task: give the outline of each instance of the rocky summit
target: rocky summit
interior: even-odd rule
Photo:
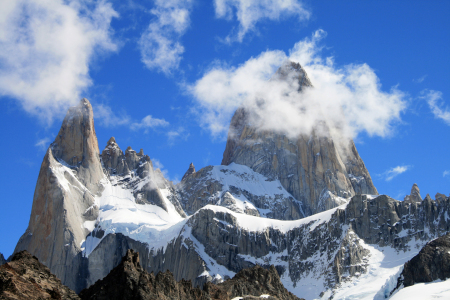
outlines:
[[[253,112],[244,107],[239,108],[232,119],[222,165],[207,166],[199,170],[191,163],[181,182],[173,185],[153,164],[149,154],[120,146],[121,141],[111,137],[100,152],[95,131],[92,105],[84,98],[77,106],[69,109],[57,137],[46,152],[37,181],[29,224],[17,245],[14,253],[26,250],[36,257],[67,286],[77,292],[95,285],[119,265],[130,270],[124,278],[134,278],[126,286],[152,290],[163,281],[173,286],[172,292],[188,297],[203,296],[203,287],[223,297],[244,297],[246,293],[253,296],[260,282],[264,282],[270,295],[284,299],[278,292],[284,293],[277,280],[293,295],[307,299],[336,299],[373,297],[384,291],[386,281],[392,282],[391,277],[428,242],[450,231],[450,201],[448,195],[437,193],[434,199],[429,195],[422,199],[418,185],[413,185],[411,192],[402,202],[385,195],[379,195],[352,140],[343,143],[336,131],[321,122],[312,133],[293,138],[274,131],[261,130],[253,120]],[[298,64],[286,62],[271,80],[293,80],[299,96],[313,87],[304,69]],[[224,283],[238,275],[248,279],[243,287],[238,278],[233,285],[237,293],[233,295]],[[130,248],[140,253],[139,262],[127,253]],[[182,280],[190,280],[197,290],[187,287]],[[240,273],[244,268],[256,273]]]
[[[10,262],[0,266],[0,299],[23,300],[27,299],[34,300],[53,299],[76,300],[80,299],[76,293],[65,286],[61,284],[60,280],[50,272],[49,268],[40,263],[37,258],[26,251],[23,251],[15,254]]]

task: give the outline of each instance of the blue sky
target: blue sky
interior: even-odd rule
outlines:
[[[188,1],[174,0],[166,1],[108,0],[36,1],[0,1],[0,115],[2,171],[0,177],[1,186],[0,251],[9,257],[28,224],[35,185],[45,150],[56,136],[67,108],[86,96],[94,106],[96,131],[101,152],[112,135],[122,148],[143,149],[171,180],[179,181],[192,161],[197,169],[221,162],[229,119],[236,106],[265,91],[265,81],[285,59],[298,59],[309,73],[314,85],[327,93],[317,93],[308,98],[319,103],[326,118],[345,125],[347,136],[353,138],[379,192],[401,200],[409,192],[413,183],[418,183],[422,195],[450,194],[450,103],[449,99],[450,41],[449,1],[308,1],[286,0],[246,1],[242,0]],[[286,120],[282,129],[295,134],[308,124],[306,116],[299,127],[295,113],[284,115],[292,103],[287,99],[280,116]],[[345,116],[332,108],[344,107]],[[312,112],[307,117],[314,122],[316,116]],[[270,121],[273,114],[264,110]]]

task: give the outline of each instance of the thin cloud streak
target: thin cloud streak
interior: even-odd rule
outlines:
[[[448,125],[450,125],[450,108],[448,107],[443,108],[441,102],[443,102],[443,97],[442,92],[438,91],[430,90],[424,90],[421,92],[422,96],[421,97],[426,100],[428,104],[430,109],[434,115],[436,119],[442,119]]]
[[[217,18],[229,20],[236,18],[239,23],[239,27],[237,32],[232,32],[225,38],[225,42],[229,43],[237,41],[238,42],[242,42],[244,38],[249,32],[258,30],[256,28],[258,22],[267,19],[273,21],[277,21],[284,18],[291,17],[297,17],[299,21],[309,20],[311,12],[305,8],[305,6],[301,1],[295,0],[267,0],[259,1],[237,0],[214,0],[215,13]]]
[[[394,178],[403,173],[407,171],[412,167],[408,165],[403,165],[405,166],[397,166],[383,173],[383,177],[384,176],[386,181],[390,181]]]

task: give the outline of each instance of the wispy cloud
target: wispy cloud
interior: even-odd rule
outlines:
[[[63,114],[69,105],[75,104],[81,98],[80,94],[88,88],[92,83],[89,73],[90,64],[97,54],[115,51],[119,48],[112,38],[111,20],[118,15],[109,2],[104,0],[94,2],[78,0],[67,1],[51,0],[44,1],[34,0],[17,0],[13,1],[2,1],[0,5],[0,95],[9,96],[18,100],[26,111],[39,117],[44,121],[51,123],[55,115]]]
[[[240,24],[237,32],[233,32],[225,38],[225,42],[232,42],[237,41],[242,42],[246,34],[251,31],[255,31],[257,23],[263,20],[277,21],[286,17],[297,17],[299,21],[310,19],[311,13],[300,0],[267,0],[259,1],[237,0],[214,0],[216,18],[221,18],[229,20],[236,18]]]
[[[145,132],[148,132],[148,129],[152,129],[158,127],[164,127],[169,126],[169,122],[165,121],[167,120],[155,118],[150,115],[148,115],[145,117],[139,122],[132,123],[130,127],[133,130],[145,129]]]
[[[386,178],[385,179],[386,181],[390,181],[394,178],[412,168],[408,165],[404,165],[402,166],[397,166],[388,170],[382,174],[381,175]]]
[[[45,151],[48,147],[51,141],[51,139],[47,137],[40,139],[35,143],[35,146],[39,148],[40,149]]]
[[[155,8],[151,10],[151,14],[155,17],[142,35],[139,42],[140,51],[143,63],[150,69],[155,69],[169,75],[174,70],[178,68],[184,52],[184,48],[180,42],[180,38],[186,31],[190,24],[190,14],[192,7],[192,0],[155,0]]]
[[[253,112],[255,117],[251,122],[263,130],[272,130],[286,134],[291,137],[296,137],[300,134],[309,134],[321,122],[325,122],[333,129],[339,128],[340,133],[345,137],[355,138],[360,132],[383,137],[391,134],[393,124],[400,119],[400,115],[407,105],[403,93],[395,88],[383,92],[378,78],[373,70],[366,64],[354,64],[341,67],[335,66],[331,57],[324,58],[320,55],[321,47],[317,44],[325,35],[324,31],[318,30],[312,36],[295,44],[288,56],[282,51],[267,51],[237,67],[216,64],[195,83],[187,87],[197,103],[196,109],[201,113],[201,124],[208,129],[214,137],[226,136],[230,119],[237,107],[242,106]],[[292,70],[285,80],[271,80],[277,70],[287,60],[300,62],[306,71],[314,87],[298,93],[299,83]]]
[[[442,92],[438,91],[430,90],[423,90],[421,93],[421,97],[426,100],[431,110],[435,117],[436,118],[441,119],[450,126],[450,108],[448,107],[442,107],[443,98],[442,97]]]
[[[176,184],[181,181],[179,179],[179,176],[176,175],[172,178],[170,177],[169,172],[164,166],[159,159],[155,158],[150,159],[152,160],[153,167],[156,169],[160,169],[160,170],[164,177],[166,179],[173,182],[175,184]]]
[[[443,173],[443,177],[445,177],[449,175],[450,175],[450,170],[445,170]]]
[[[168,141],[168,142],[170,145],[174,144],[176,140],[181,139],[186,141],[190,134],[184,127],[178,127],[177,129],[171,130],[167,133]]]
[[[109,106],[102,104],[94,106],[94,110],[95,120],[99,122],[102,125],[106,127],[114,127],[119,126],[128,125],[132,122],[131,121],[130,117],[124,112],[123,112],[119,115],[116,114]]]
[[[413,79],[413,82],[417,83],[421,83],[426,79],[427,75],[425,75],[417,79]]]

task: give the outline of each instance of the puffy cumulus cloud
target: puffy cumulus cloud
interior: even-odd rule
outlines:
[[[395,177],[407,171],[411,168],[411,166],[406,165],[402,166],[397,166],[388,170],[381,175],[384,176],[386,181],[390,181],[391,180]]]
[[[112,34],[110,23],[113,18],[119,16],[108,1],[102,0],[96,2],[80,0],[15,0],[15,1],[0,1],[0,95],[10,97],[19,100],[25,110],[50,123],[55,115],[64,113],[68,106],[76,104],[80,98],[80,94],[92,84],[89,74],[89,65],[97,53],[103,53],[117,50],[117,44],[111,39]]]
[[[155,8],[150,11],[155,17],[141,37],[139,43],[140,50],[143,63],[150,69],[156,69],[168,75],[174,70],[177,69],[184,53],[184,48],[179,40],[189,26],[190,22],[190,12],[192,8],[192,0],[155,0]]]
[[[297,0],[262,0],[258,1],[248,0],[214,0],[216,18],[223,18],[228,20],[232,20],[235,14],[239,24],[239,28],[237,33],[231,34],[225,39],[228,42],[237,41],[241,42],[245,36],[249,31],[254,31],[258,22],[265,19],[274,20],[279,20],[285,17],[290,17],[295,16],[301,21],[309,19],[311,14],[309,10],[307,10],[302,2]]]
[[[430,90],[423,90],[421,93],[421,97],[426,100],[431,110],[435,117],[436,118],[441,119],[450,126],[450,109],[447,107],[443,108],[441,103],[443,102],[442,95],[442,93],[438,91]]]
[[[147,133],[148,129],[152,129],[158,127],[165,127],[169,125],[169,122],[168,122],[163,119],[154,118],[150,115],[148,115],[145,117],[139,122],[132,123],[130,127],[133,131],[134,130],[144,129]]]
[[[236,108],[243,106],[257,116],[250,121],[258,128],[265,130],[272,130],[295,137],[301,134],[310,134],[313,129],[317,129],[318,124],[325,122],[329,128],[347,138],[353,138],[362,132],[383,137],[391,133],[393,123],[400,119],[400,115],[406,106],[405,95],[394,87],[388,91],[383,91],[375,72],[366,64],[353,64],[341,67],[335,65],[332,58],[321,58],[318,42],[326,33],[320,30],[311,37],[296,43],[288,55],[281,51],[266,51],[237,67],[231,67],[224,65],[214,65],[197,81],[186,88],[194,96],[201,119],[202,125],[209,129],[213,136],[224,136],[228,129],[229,121]],[[285,61],[301,62],[314,87],[303,89],[303,93],[298,93],[299,86],[298,73]],[[283,71],[288,76],[274,76],[278,68],[284,64]]]

